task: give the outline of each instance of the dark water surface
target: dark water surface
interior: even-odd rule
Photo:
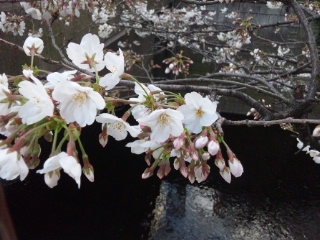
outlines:
[[[63,173],[57,187],[50,189],[44,183],[43,176],[31,172],[24,182],[4,183],[8,203],[19,240],[102,239],[210,239],[218,240],[237,239],[320,239],[320,167],[302,153],[295,155],[296,141],[290,134],[277,127],[267,128],[225,127],[226,140],[243,164],[245,172],[241,178],[232,178],[231,185],[224,183],[212,161],[210,178],[202,184],[190,184],[174,170],[168,179],[162,182],[155,177],[145,180],[140,179],[146,166],[143,157],[131,154],[129,149],[111,139],[104,150],[96,140],[101,127],[97,125],[95,129],[84,130],[83,134],[85,146],[95,170],[95,183],[89,183],[83,176],[80,191],[73,179]]]

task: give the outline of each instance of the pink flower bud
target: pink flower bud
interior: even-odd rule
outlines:
[[[180,162],[179,158],[176,158],[174,161],[174,169],[177,170],[180,168]]]
[[[196,139],[195,144],[195,148],[204,148],[208,142],[208,140],[209,140],[207,136],[200,136],[200,137]]]
[[[157,177],[158,175],[159,179],[162,179],[164,176],[164,169],[165,165],[164,164],[160,164],[159,168],[157,172]]]
[[[192,185],[195,181],[195,178],[194,173],[189,173],[188,176],[188,178],[191,184],[192,182]]]
[[[213,156],[216,155],[220,148],[219,144],[217,144],[219,143],[213,140],[210,140],[207,147],[208,148],[208,152]]]
[[[181,148],[184,144],[184,138],[178,137],[179,138],[175,138],[175,140],[173,142],[174,148],[177,150]]]
[[[202,155],[202,159],[205,161],[209,160],[211,157],[211,156],[208,152],[204,152]]]
[[[142,175],[142,179],[144,179],[148,178],[153,175],[153,173],[154,169],[152,168],[146,168],[143,174]]]
[[[85,164],[82,170],[84,175],[85,175],[90,182],[94,182],[94,170],[92,165],[88,163],[86,164]]]
[[[199,183],[206,180],[209,174],[210,170],[210,166],[205,163],[203,164],[198,166],[194,168],[195,176],[196,179],[198,183]]]
[[[235,157],[233,159],[229,159],[229,164],[230,170],[233,176],[234,175],[236,177],[240,177],[242,175],[243,171],[243,167],[240,161]]]
[[[188,170],[186,166],[185,165],[181,165],[180,168],[180,172],[186,179],[188,176]]]
[[[231,182],[231,176],[230,169],[227,167],[225,167],[221,172],[220,170],[220,174],[225,181],[230,184]]]
[[[225,163],[224,159],[218,158],[220,159],[216,158],[215,161],[215,165],[221,170],[219,171],[223,171],[223,170],[225,167]]]
[[[191,155],[191,157],[194,161],[198,161],[199,159],[198,153],[195,151],[193,151]]]

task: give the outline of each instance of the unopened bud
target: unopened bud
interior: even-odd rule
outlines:
[[[243,167],[240,161],[235,157],[233,159],[229,159],[229,164],[230,170],[233,176],[234,175],[236,177],[240,177],[242,175],[243,171]]]
[[[230,169],[227,167],[225,167],[221,172],[220,170],[220,174],[225,181],[230,184],[231,182],[231,176]]]
[[[217,144],[219,143],[213,140],[210,140],[207,147],[208,148],[208,152],[213,156],[216,155],[220,148],[219,144]]]
[[[209,140],[207,136],[200,136],[200,137],[196,139],[195,144],[195,148],[201,149],[199,148],[204,148],[208,142],[208,140]]]

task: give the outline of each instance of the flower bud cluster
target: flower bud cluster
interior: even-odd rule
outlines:
[[[15,15],[6,15],[6,13],[5,12],[1,12],[0,17],[0,29],[5,33],[9,33],[11,32],[14,36],[18,35],[22,36],[25,30],[25,22],[23,17]]]
[[[165,69],[165,73],[168,74],[171,72],[175,75],[178,76],[181,72],[181,74],[188,75],[189,73],[189,68],[190,64],[193,64],[193,61],[189,58],[182,55],[183,54],[182,50],[181,52],[172,57],[168,58],[163,60],[163,63],[167,64],[169,66]]]

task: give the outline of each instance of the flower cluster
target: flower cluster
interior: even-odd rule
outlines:
[[[25,30],[25,23],[24,18],[16,15],[8,15],[4,12],[1,12],[0,15],[0,29],[5,33],[7,33],[12,32],[14,36],[18,35],[22,36]]]
[[[212,156],[216,156],[215,163],[219,169],[222,177],[230,184],[232,174],[236,177],[242,176],[243,168],[241,164],[214,126],[218,118],[216,110],[218,103],[195,92],[187,93],[183,99],[181,95],[163,91],[154,85],[144,85],[128,74],[124,74],[125,64],[123,52],[119,49],[119,55],[111,52],[103,53],[104,46],[96,35],[88,33],[84,36],[79,44],[71,42],[66,49],[67,55],[74,65],[84,70],[95,73],[95,83],[90,75],[78,74],[76,70],[60,72],[52,72],[47,75],[45,83],[37,77],[38,69],[33,66],[33,59],[36,54],[41,54],[44,48],[43,42],[40,38],[30,36],[25,40],[23,48],[27,56],[31,56],[31,66],[24,65],[23,78],[18,80],[12,76],[8,78],[6,74],[0,75],[0,133],[6,137],[0,144],[0,178],[11,180],[18,177],[22,180],[26,178],[30,169],[36,168],[40,163],[40,138],[52,142],[51,154],[37,173],[44,174],[45,183],[51,188],[57,185],[61,169],[68,175],[73,178],[80,188],[82,171],[89,181],[94,181],[93,167],[81,141],[81,129],[94,123],[95,121],[102,124],[102,130],[98,138],[102,146],[106,146],[109,135],[118,141],[125,139],[128,133],[137,140],[126,145],[136,154],[146,153],[146,160],[149,166],[143,173],[142,178],[146,178],[152,175],[156,167],[159,178],[166,176],[170,171],[170,158],[175,158],[173,166],[192,182],[196,181],[201,182],[207,178],[210,171],[210,167],[207,162]],[[123,76],[135,81],[134,91],[138,96],[125,101],[106,96],[120,81]],[[113,102],[125,102],[130,105],[129,110],[120,118],[112,114],[114,109]],[[221,142],[225,146],[229,161],[229,167],[225,165],[220,146]],[[139,125],[132,126],[126,121],[131,114]],[[106,67],[110,72],[100,78],[98,72]],[[188,60],[181,58],[183,62]]]

